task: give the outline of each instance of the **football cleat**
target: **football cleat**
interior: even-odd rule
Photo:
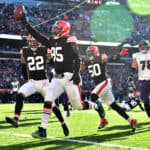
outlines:
[[[68,136],[69,134],[69,130],[65,122],[64,124],[62,124],[63,131],[65,136]]]
[[[137,120],[135,119],[131,119],[130,124],[131,127],[133,132],[135,132],[137,124]]]
[[[46,129],[45,129],[41,127],[39,127],[38,130],[31,134],[31,135],[33,138],[46,139],[47,137]]]
[[[67,115],[65,116],[69,117],[70,115],[70,110],[67,110]]]
[[[9,117],[5,117],[6,122],[17,128],[19,125],[19,124],[18,121],[19,123],[18,119]]]
[[[98,129],[104,128],[108,123],[107,119],[103,118],[103,120],[102,118],[99,126]]]

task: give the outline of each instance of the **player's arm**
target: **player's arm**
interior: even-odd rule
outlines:
[[[132,62],[131,67],[134,74],[135,70],[139,67],[138,66],[137,60],[135,54],[133,54],[132,58]]]
[[[138,105],[142,111],[145,111],[141,103],[138,104]]]
[[[128,49],[122,46],[126,43],[126,40],[124,40],[121,44],[117,46],[117,48],[119,51],[119,53],[114,55],[110,57],[109,56],[109,61],[113,61],[116,62],[120,60],[120,57],[127,55],[128,55]]]
[[[138,100],[138,104],[139,108],[143,111],[145,111],[145,110],[142,105],[140,97]]]
[[[80,62],[79,53],[79,49],[76,42],[77,41],[76,37],[72,36],[70,36],[69,38],[68,36],[67,42],[66,40],[69,49],[73,52],[73,75],[71,79],[72,81],[73,79],[73,83],[78,85],[80,82],[79,69],[80,71]]]
[[[21,58],[21,68],[23,76],[25,80],[28,80],[27,67],[27,66],[23,53],[23,49],[20,50]]]
[[[101,62],[104,63],[108,63],[109,59],[108,55],[106,53],[102,53],[101,56]]]
[[[32,26],[30,24],[27,20],[26,22],[25,28],[26,26],[26,28],[35,39],[41,43],[41,44],[47,46],[45,47],[49,47],[49,38],[48,38],[37,30]]]
[[[27,20],[25,8],[23,5],[20,5],[16,7],[14,11],[14,16],[17,21],[21,21],[21,23],[25,28],[26,26],[26,28],[34,38],[42,44],[48,47],[49,47],[49,38],[48,38],[44,35],[42,34],[32,26],[30,24]]]
[[[87,69],[86,60],[86,58],[79,58],[81,59],[80,64],[80,71],[83,71]]]
[[[71,49],[69,50],[73,52],[73,58],[74,56],[73,61],[73,72],[79,72],[80,66],[79,50],[79,49],[76,42],[77,41],[76,37],[72,36],[70,36],[70,38],[69,36],[67,40],[68,48]]]

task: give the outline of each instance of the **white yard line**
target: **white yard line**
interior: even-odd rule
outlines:
[[[49,141],[53,140],[64,141],[68,142],[81,143],[86,144],[97,145],[105,147],[109,147],[116,148],[114,147],[118,148],[132,150],[150,150],[150,149],[138,147],[132,147],[115,144],[111,144],[101,143],[91,141],[79,140],[74,139],[60,138],[53,137],[49,137],[45,140],[51,140]],[[6,132],[0,131],[0,134],[3,135],[9,135],[18,137],[31,138],[32,138],[32,136],[27,134],[22,134],[16,133]]]

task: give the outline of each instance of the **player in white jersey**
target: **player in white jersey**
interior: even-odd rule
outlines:
[[[148,40],[141,40],[139,44],[139,50],[141,50],[137,53],[133,54],[132,62],[132,66],[133,72],[134,73],[137,68],[138,72],[138,76],[139,82],[140,82],[139,87],[141,94],[141,99],[143,100],[146,113],[147,113],[148,117],[150,117],[150,52],[149,47],[150,49],[150,44]]]

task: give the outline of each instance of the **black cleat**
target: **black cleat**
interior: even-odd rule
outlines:
[[[33,138],[46,139],[47,138],[46,129],[45,129],[41,127],[39,127],[38,130],[31,134]]]
[[[18,119],[15,118],[5,117],[6,122],[17,128],[19,126]]]
[[[70,115],[70,110],[67,110],[67,117],[71,116]]]
[[[69,130],[65,122],[64,124],[62,124],[63,131],[65,136],[68,136],[69,134]]]

